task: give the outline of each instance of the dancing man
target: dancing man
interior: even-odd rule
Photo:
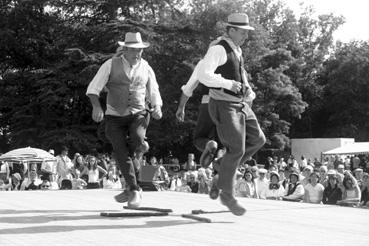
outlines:
[[[225,154],[220,162],[219,177],[217,184],[220,191],[220,199],[222,203],[229,208],[232,213],[239,216],[244,214],[247,210],[235,199],[234,192],[234,186],[236,171],[239,164],[244,162],[253,155],[263,146],[266,140],[255,115],[249,103],[252,90],[247,81],[247,75],[244,67],[241,46],[245,41],[248,36],[248,32],[255,29],[249,25],[249,20],[247,14],[236,13],[228,16],[228,22],[225,36],[217,44],[210,47],[202,61],[198,71],[198,79],[206,86],[210,87],[209,114],[216,127],[219,140],[226,149]]]
[[[149,110],[154,119],[160,119],[162,116],[162,101],[159,90],[154,71],[147,62],[142,57],[143,49],[149,47],[150,44],[142,41],[140,32],[135,33],[129,32],[125,34],[125,42],[117,42],[122,48],[122,55],[113,57],[105,62],[100,68],[88,87],[86,95],[89,97],[93,108],[92,113],[92,117],[95,122],[100,122],[105,118],[105,133],[112,145],[116,160],[119,168],[126,182],[126,189],[121,193],[115,196],[116,201],[121,203],[128,202],[128,207],[139,207],[142,199],[142,193],[137,181],[139,173],[137,163],[134,159],[136,155],[140,156],[144,152],[148,150],[148,145],[145,139],[146,131],[149,123],[150,115]],[[105,88],[107,91],[107,98],[105,116],[99,100],[100,92]],[[147,108],[149,104],[151,108]]]

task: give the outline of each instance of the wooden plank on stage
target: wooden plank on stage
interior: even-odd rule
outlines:
[[[356,208],[275,201],[240,198],[239,200],[248,210],[244,216],[237,217],[229,213],[217,213],[201,214],[201,216],[211,219],[211,223],[203,223],[178,216],[117,218],[101,217],[99,212],[108,211],[114,212],[123,211],[123,204],[115,203],[113,196],[121,191],[107,190],[86,190],[76,191],[42,191],[0,192],[0,245],[56,245],[137,245],[173,245],[282,245],[342,245],[365,246],[369,245],[368,223],[369,219],[369,210]],[[175,214],[189,213],[193,210],[215,211],[223,211],[227,209],[217,201],[210,200],[206,195],[174,192],[144,192],[143,207],[171,208]]]

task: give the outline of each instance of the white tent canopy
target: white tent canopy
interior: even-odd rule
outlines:
[[[10,151],[0,156],[0,160],[11,161],[11,160],[16,161],[23,161],[21,160],[28,161],[56,161],[56,158],[52,155],[46,151],[41,149],[35,148],[27,147],[25,148],[21,148]]]
[[[354,143],[339,147],[322,153],[324,154],[322,155],[335,155],[354,154],[369,154],[369,142],[354,142]]]

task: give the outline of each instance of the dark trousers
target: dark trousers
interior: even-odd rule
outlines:
[[[205,148],[206,144],[209,140],[214,140],[218,142],[219,142],[218,139],[216,131],[216,127],[211,118],[209,112],[207,103],[202,103],[199,107],[198,112],[198,116],[195,129],[194,132],[193,141],[195,146],[198,150],[202,152]]]
[[[138,161],[134,160],[135,152],[144,142],[147,128],[149,123],[150,117],[149,112],[143,111],[133,115],[123,116],[125,117],[112,116],[106,115],[105,130],[106,135],[113,147],[114,154],[118,167],[122,174],[128,187],[127,188],[131,190],[137,190],[138,186],[139,168]]]
[[[236,169],[238,168],[239,164],[244,162],[258,151],[265,143],[265,136],[260,127],[256,117],[250,106],[248,104],[210,99],[209,106],[209,113],[216,127],[219,138],[222,144],[226,148],[226,152],[221,160],[220,165],[218,184],[218,187],[228,193],[233,193],[233,184],[235,181]]]

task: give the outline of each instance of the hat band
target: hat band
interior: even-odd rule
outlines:
[[[233,25],[244,26],[249,25],[249,23],[247,22],[229,22],[227,23]]]
[[[134,41],[127,41],[129,42],[125,42],[125,44],[142,44],[142,42]]]

